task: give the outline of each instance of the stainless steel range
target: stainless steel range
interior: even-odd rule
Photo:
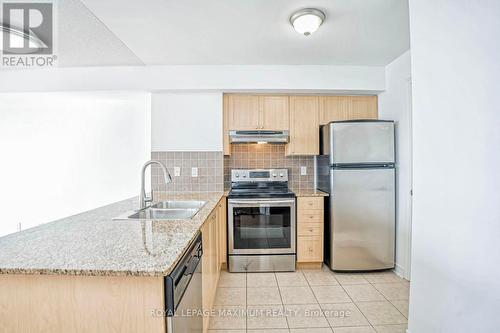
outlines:
[[[288,189],[288,171],[284,169],[269,169],[247,170],[231,170],[232,187],[228,197],[228,259],[230,272],[294,271],[296,259],[296,213],[295,194]]]

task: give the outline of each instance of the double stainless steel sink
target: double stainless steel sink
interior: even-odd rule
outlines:
[[[114,219],[123,220],[168,220],[191,219],[198,213],[207,202],[206,201],[186,200],[181,201],[173,200],[164,201],[158,202],[149,207],[137,211],[125,213]]]

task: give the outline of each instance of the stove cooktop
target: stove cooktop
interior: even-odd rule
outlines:
[[[294,198],[296,194],[289,190],[288,185],[288,170],[284,169],[235,169],[231,171],[231,176],[232,186],[228,196],[231,198],[244,198],[248,199],[257,198]]]
[[[295,193],[289,190],[285,191],[274,192],[270,191],[242,191],[231,189],[228,195],[229,198],[243,198],[247,199],[258,198],[295,198]]]

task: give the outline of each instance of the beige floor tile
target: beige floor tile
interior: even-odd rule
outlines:
[[[288,333],[291,332],[287,329],[289,328],[280,328],[276,329],[270,328],[269,329],[265,328],[264,329],[256,330],[247,330],[248,333]]]
[[[343,285],[364,284],[369,284],[369,282],[364,278],[362,274],[358,273],[335,273],[335,277],[340,284]]]
[[[385,300],[384,296],[373,286],[370,284],[364,284],[362,285],[347,285],[343,286],[346,291],[354,302],[365,301],[381,301]]]
[[[329,266],[324,263],[323,264],[321,269],[323,270],[323,271],[335,273],[335,272],[332,271]]]
[[[379,301],[377,302],[360,302],[356,303],[361,311],[372,325],[403,324],[407,322],[406,318],[388,301]]]
[[[333,330],[330,328],[326,328],[302,328],[290,329],[290,333],[333,333]]]
[[[373,286],[389,300],[409,300],[409,286],[403,283],[374,283]]]
[[[375,329],[377,333],[406,333],[407,325],[405,324],[400,324],[396,325],[388,325],[374,326]]]
[[[354,303],[336,303],[334,304],[320,304],[325,316],[332,327],[353,326],[363,326],[370,325],[368,321]]]
[[[229,305],[242,306],[246,306],[246,288],[218,288],[216,294],[214,305],[224,305],[222,306]]]
[[[283,304],[316,304],[317,302],[312,291],[309,287],[280,287],[280,291],[283,302]]]
[[[247,285],[249,288],[254,287],[278,287],[277,282],[274,273],[247,273]]]
[[[298,271],[294,272],[281,272],[275,273],[276,278],[279,286],[281,287],[302,286],[306,286],[308,285],[306,280],[302,272],[303,271]]]
[[[334,333],[376,333],[376,331],[370,326],[359,326],[357,327],[338,327],[333,329]]]
[[[252,306],[247,306],[247,329],[271,329],[288,328],[287,322],[284,311],[283,305],[256,305]]]
[[[333,273],[320,271],[304,271],[303,273],[307,281],[311,286],[322,285],[339,285]]]
[[[277,287],[260,287],[256,288],[247,288],[247,305],[270,305],[274,304],[278,305],[282,304],[280,293]]]
[[[381,272],[376,272],[363,274],[363,277],[371,283],[384,283],[397,282],[401,282],[404,280],[399,277],[393,272],[391,271],[385,271]]]
[[[245,333],[248,331],[244,330],[220,330],[216,329],[216,330],[209,329],[208,332],[209,333]]]
[[[302,305],[285,305],[287,320],[289,328],[322,328],[320,327],[328,328],[329,326],[328,322],[323,314],[319,304],[304,304]]]
[[[241,288],[239,287],[245,288],[246,286],[246,273],[230,273],[226,271],[221,271],[221,272],[218,284],[218,288],[227,288],[225,287]]]
[[[391,302],[406,318],[408,318],[409,306],[409,301],[407,300],[393,300],[389,302]]]
[[[341,286],[311,286],[313,292],[319,303],[342,303],[351,302],[351,300],[344,290]]]
[[[209,330],[246,330],[246,307],[242,306],[213,306],[213,312],[215,315],[210,318]]]

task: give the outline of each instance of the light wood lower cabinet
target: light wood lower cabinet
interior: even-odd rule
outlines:
[[[164,300],[164,277],[106,276],[37,275],[7,274],[0,274],[0,332],[41,332],[62,333],[71,332],[94,333],[122,332],[127,333],[142,332],[165,333]]]
[[[320,266],[323,261],[324,233],[324,197],[297,197],[297,261],[299,264],[316,263]]]
[[[201,229],[203,246],[202,269],[202,305],[204,310],[208,310],[212,309],[214,303],[216,290],[222,265],[225,261],[226,246],[225,235],[226,223],[225,204],[227,198],[223,197],[203,225]],[[208,331],[210,316],[203,316],[203,332]]]

